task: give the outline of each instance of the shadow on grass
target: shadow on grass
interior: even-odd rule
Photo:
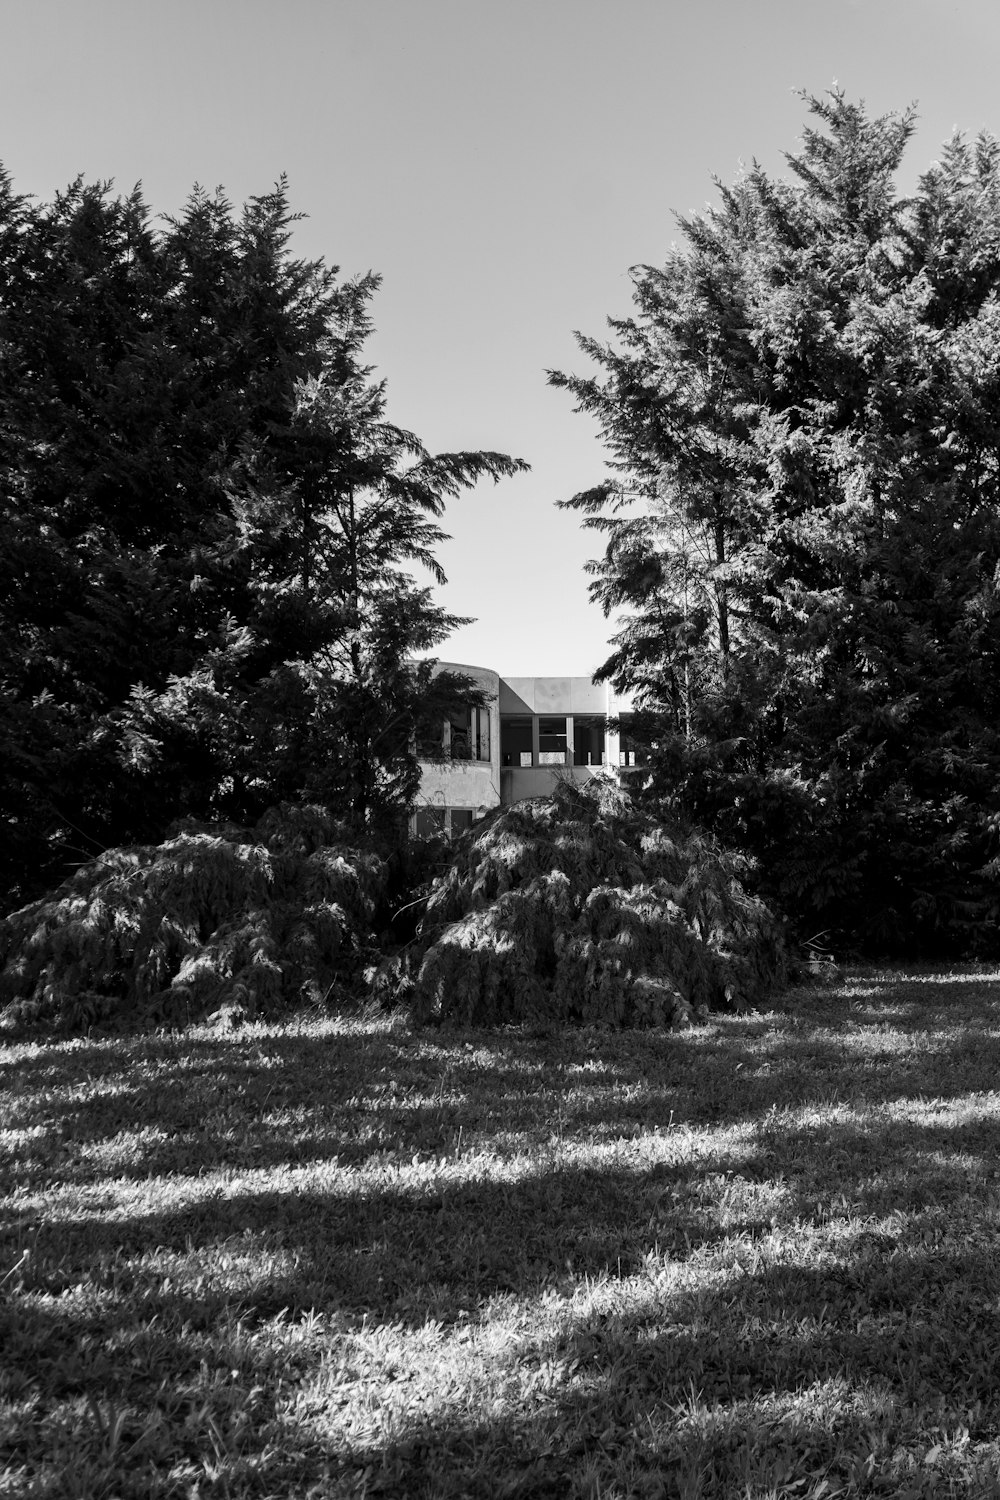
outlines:
[[[163,1407],[167,1421],[210,1450],[206,1411],[220,1430],[252,1396],[256,1422],[282,1429],[276,1449],[309,1454],[312,1467],[371,1469],[405,1494],[494,1493],[498,1471],[522,1494],[566,1493],[567,1464],[614,1464],[600,1433],[628,1435],[633,1468],[676,1478],[702,1472],[709,1495],[749,1481],[770,1482],[805,1443],[810,1465],[855,1451],[859,1467],[914,1406],[929,1409],[991,1435],[1000,1412],[1000,1271],[991,1232],[975,1243],[946,1242],[947,1203],[907,1204],[900,1188],[950,1141],[940,1130],[910,1126],[872,1146],[854,1126],[788,1133],[780,1150],[762,1135],[759,1157],[726,1154],[641,1171],[548,1169],[514,1182],[470,1182],[441,1193],[383,1190],[341,1195],[279,1192],[216,1198],[115,1223],[87,1220],[35,1225],[21,1303],[0,1312],[8,1389],[29,1391],[41,1379],[48,1400],[87,1399],[102,1409]],[[398,1344],[434,1323],[445,1340],[489,1327],[510,1298],[541,1308],[553,1291],[565,1299],[562,1325],[524,1336],[502,1358],[519,1379],[550,1371],[544,1403],[530,1399],[487,1423],[460,1399],[434,1401],[432,1416],[408,1411],[400,1432],[333,1441],[319,1424],[280,1413],[279,1387],[290,1375],[252,1336],[283,1312],[278,1331],[318,1314],[327,1330],[327,1355],[341,1336],[383,1324]],[[821,1264],[787,1263],[780,1232],[800,1224],[811,1195],[831,1179],[831,1165],[853,1222]],[[732,1244],[731,1275],[708,1274],[679,1291],[669,1267],[717,1252]],[[573,1313],[572,1293],[588,1283],[602,1287],[608,1312]],[[776,1180],[797,1173],[755,1211],[750,1171]],[[976,1177],[963,1137],[952,1193],[968,1192]],[[974,1135],[977,1151],[997,1154],[1000,1123]],[[309,1381],[321,1354],[305,1349],[293,1379]],[[896,1209],[896,1227],[867,1228],[859,1218]],[[369,1372],[374,1389],[394,1375],[376,1363]],[[443,1363],[451,1369],[464,1350],[456,1343]]]
[[[531,1036],[523,1031],[404,1034],[377,1030],[320,1035],[286,1033],[79,1043],[26,1055],[0,1068],[7,1126],[26,1133],[19,1162],[0,1163],[0,1188],[9,1189],[30,1169],[50,1182],[85,1185],[113,1176],[137,1181],[152,1176],[328,1162],[357,1169],[387,1153],[428,1158],[482,1149],[503,1158],[554,1132],[598,1142],[683,1125],[697,1129],[760,1119],[776,1108],[956,1097],[992,1090],[1000,1073],[1000,979],[974,976],[947,984],[948,1010],[926,1004],[928,986],[869,978],[816,997],[800,1013],[793,995],[775,1015],[721,1018],[710,1028],[680,1034],[575,1032]],[[927,1030],[945,1019],[951,1031],[930,1041]]]
[[[765,1121],[749,1135],[672,1161],[668,1136],[659,1160],[635,1151],[625,1161],[587,1167],[560,1160],[560,1147],[522,1163],[514,1177],[477,1173],[471,1182],[432,1171],[420,1181],[404,1181],[390,1164],[377,1177],[321,1186],[285,1175],[263,1190],[189,1180],[175,1209],[108,1213],[100,1198],[76,1215],[68,1204],[57,1219],[7,1206],[3,1237],[31,1247],[30,1289],[59,1296],[86,1275],[94,1291],[118,1295],[126,1262],[136,1265],[151,1252],[197,1257],[202,1277],[211,1272],[211,1247],[245,1245],[245,1259],[273,1257],[283,1268],[226,1300],[231,1310],[253,1318],[310,1310],[418,1326],[429,1318],[449,1322],[505,1292],[534,1297],[585,1279],[641,1274],[653,1255],[685,1261],[729,1238],[767,1236],[777,1224],[825,1224],[834,1215],[866,1219],[947,1211],[969,1193],[993,1193],[1000,1209],[1000,1117],[932,1124],[888,1120],[838,1121],[793,1128]],[[156,1269],[144,1275],[143,1297],[163,1275]]]
[[[901,1237],[891,1251],[858,1244],[847,1265],[824,1269],[772,1264],[728,1284],[725,1291],[663,1297],[651,1289],[646,1306],[577,1320],[552,1342],[524,1345],[522,1367],[573,1373],[538,1405],[493,1422],[473,1421],[458,1407],[412,1423],[404,1438],[358,1444],[346,1458],[357,1466],[373,1463],[377,1472],[409,1494],[492,1494],[490,1460],[509,1482],[503,1493],[520,1495],[586,1493],[585,1485],[567,1486],[567,1474],[600,1479],[610,1492],[715,1495],[794,1493],[826,1476],[833,1487],[854,1481],[854,1494],[998,1494],[997,1485],[950,1489],[943,1476],[925,1471],[926,1489],[911,1489],[896,1445],[918,1438],[918,1459],[950,1426],[975,1445],[995,1437],[1000,1351],[997,1267],[989,1248],[941,1254]],[[957,1282],[964,1287],[963,1301],[950,1309],[941,1299],[942,1287]],[[469,1456],[480,1454],[478,1484],[469,1485]],[[980,1310],[971,1333],[965,1322],[972,1307]],[[914,1430],[915,1411],[927,1425]]]
[[[628,1491],[719,1494],[785,1483],[789,1475],[857,1461],[859,1486],[867,1463],[919,1407],[976,1436],[995,1432],[1000,1388],[1000,1275],[994,1242],[1000,1121],[974,1104],[936,1119],[893,1119],[884,1101],[954,1100],[995,1089],[1000,982],[953,985],[972,1032],[920,1040],[943,1010],[909,1002],[904,1027],[898,986],[854,1002],[723,1022],[715,1031],[611,1038],[592,1033],[530,1038],[522,1033],[190,1039],[186,1042],[94,1043],[20,1058],[7,1113],[38,1153],[8,1166],[10,1185],[36,1180],[91,1194],[59,1205],[59,1219],[9,1201],[0,1231],[0,1273],[26,1248],[31,1258],[2,1291],[0,1341],[12,1400],[93,1401],[99,1411],[162,1409],[186,1452],[213,1452],[213,1429],[238,1452],[246,1414],[274,1439],[242,1493],[294,1492],[303,1474],[369,1472],[368,1493],[498,1494],[585,1493],[585,1469]],[[541,1306],[555,1292],[565,1310],[559,1329],[542,1325],[502,1356],[517,1376],[549,1370],[546,1395],[484,1420],[461,1396],[404,1413],[396,1429],[332,1439],[325,1422],[287,1412],[288,1365],[269,1367],[267,1330],[318,1315],[328,1333],[302,1350],[295,1379],[306,1384],[345,1337],[379,1326],[402,1343],[434,1323],[445,1340],[486,1331],[512,1305]],[[453,1166],[500,1134],[504,1140],[472,1177],[402,1177],[398,1161],[441,1152]],[[602,1167],[567,1161],[566,1148],[634,1133],[661,1134],[651,1157],[627,1145]],[[178,1201],[130,1211],[120,1183],[187,1170]],[[81,1144],[111,1142],[139,1122],[157,1130],[132,1161],[75,1160]],[[841,1220],[820,1264],[783,1260],[782,1235]],[[273,1189],[192,1181],[196,1172],[247,1166],[277,1169]],[[862,1104],[869,1113],[790,1123],[779,1110],[815,1100]],[[977,1194],[984,1242],[949,1239],[950,1211]],[[357,1169],[321,1188],[285,1169],[333,1159]],[[585,1287],[602,1286],[607,1313],[573,1311],[573,1298]],[[634,1483],[623,1480],[602,1432],[629,1444]],[[689,1128],[717,1127],[695,1154],[671,1147]],[[121,1447],[153,1454],[129,1416]],[[670,1267],[689,1266],[697,1286],[679,1290]],[[531,1138],[530,1153],[512,1162],[520,1131]],[[117,1478],[108,1493],[147,1494]],[[63,1495],[56,1477],[33,1493]]]

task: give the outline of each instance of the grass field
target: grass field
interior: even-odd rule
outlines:
[[[133,1497],[508,1496],[1000,1496],[1000,976],[959,972],[852,974],[826,990],[789,995],[774,1012],[725,1019],[685,1033],[413,1033],[386,1019],[0,1047],[0,1495],[115,1500]]]

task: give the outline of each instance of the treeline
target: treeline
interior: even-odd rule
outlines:
[[[414,661],[458,624],[408,570],[419,564],[437,578],[442,507],[466,486],[525,467],[501,452],[434,454],[386,419],[386,391],[363,360],[377,275],[342,280],[336,268],[294,257],[285,183],[237,210],[221,195],[195,190],[180,216],[154,226],[142,197],[79,181],[44,206],[0,188],[0,1002],[76,1027],[121,1012],[165,1021],[232,1007],[246,1013],[356,992],[391,949],[416,939],[382,974],[382,992],[426,1012],[517,1020],[533,1007],[566,1020],[695,1014],[708,995],[759,996],[784,970],[772,908],[835,952],[997,954],[1000,934],[1000,141],[954,139],[907,199],[895,187],[914,116],[872,118],[837,92],[817,101],[787,181],[752,166],[702,215],[682,222],[683,242],[661,265],[634,268],[635,316],[612,323],[612,341],[580,340],[598,373],[551,376],[599,421],[611,456],[611,478],[568,502],[607,542],[592,570],[594,599],[622,625],[600,675],[634,697],[651,767],[637,808],[562,794],[531,812],[498,814],[468,835],[433,889],[424,853],[404,854],[400,837],[420,779],[415,749],[469,686]]]
[[[154,225],[142,196],[78,180],[47,205],[19,196],[2,174],[0,200],[0,910],[18,907],[108,847],[161,841],[180,817],[249,826],[280,802],[319,804],[368,834],[399,823],[419,780],[412,745],[422,715],[440,715],[455,686],[413,663],[413,653],[433,647],[456,624],[406,570],[419,563],[441,578],[435,555],[444,500],[485,476],[497,479],[525,466],[499,453],[427,454],[417,438],[386,421],[384,388],[363,362],[377,275],[339,280],[337,268],[296,258],[289,244],[294,219],[284,182],[236,211],[223,195],[195,189],[180,216]]]
[[[1000,141],[953,139],[906,199],[894,184],[915,116],[871,117],[836,91],[809,104],[812,120],[783,180],[754,165],[720,190],[718,207],[681,222],[683,241],[661,265],[633,268],[635,316],[611,323],[611,342],[580,338],[597,375],[552,374],[599,423],[612,457],[612,478],[568,501],[607,541],[593,568],[592,595],[623,622],[602,675],[642,704],[654,771],[646,799],[655,810],[692,819],[756,858],[760,887],[791,915],[801,936],[819,932],[839,951],[997,952],[1000,925]]]

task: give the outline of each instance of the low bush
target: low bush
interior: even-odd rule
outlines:
[[[384,860],[349,843],[342,828],[319,808],[282,806],[267,813],[254,829],[186,824],[162,845],[113,848],[78,870],[56,892],[0,920],[0,1012],[8,1022],[37,1022],[64,1030],[80,1030],[95,1025],[180,1024],[218,1012],[235,1017],[272,1015],[292,1005],[322,1002],[353,988],[363,964],[372,960],[372,920],[385,883]]]
[[[628,1026],[682,1024],[712,1008],[755,1005],[780,984],[785,973],[781,928],[766,906],[743,888],[744,862],[705,837],[660,827],[611,784],[596,780],[583,787],[565,782],[551,796],[500,809],[459,840],[450,867],[427,896],[418,940],[378,978],[381,997],[407,1001],[416,1016],[482,1026],[533,1019]]]

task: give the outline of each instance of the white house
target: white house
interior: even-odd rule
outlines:
[[[605,684],[595,685],[589,677],[556,677],[504,678],[491,669],[442,661],[437,668],[461,673],[476,681],[486,700],[484,707],[470,707],[452,715],[442,726],[442,760],[421,761],[421,785],[412,821],[413,831],[422,836],[441,831],[453,837],[493,807],[548,793],[557,778],[584,782],[598,775],[619,778],[622,771],[636,768],[637,754],[629,742],[627,728],[631,705]],[[613,732],[608,726],[609,718],[622,719],[621,732]]]

